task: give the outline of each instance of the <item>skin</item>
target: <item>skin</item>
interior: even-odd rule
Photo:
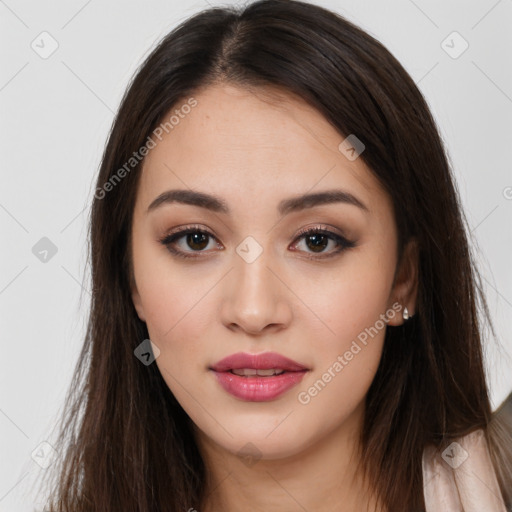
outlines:
[[[170,131],[145,158],[133,216],[132,241],[134,278],[131,295],[140,320],[146,322],[151,339],[161,352],[155,361],[170,389],[194,423],[197,442],[209,470],[208,493],[200,511],[271,511],[321,510],[358,511],[376,503],[362,487],[361,475],[355,472],[358,455],[356,439],[362,425],[365,397],[376,372],[382,353],[385,331],[382,327],[324,388],[306,404],[299,403],[298,394],[307,390],[348,350],[361,332],[372,326],[397,302],[414,314],[417,285],[415,246],[407,246],[402,264],[397,268],[397,233],[391,200],[361,158],[351,161],[337,148],[344,138],[318,112],[298,98],[272,89],[243,89],[227,84],[216,84],[193,94],[199,104]],[[270,402],[245,402],[223,391],[209,367],[224,357],[239,351],[254,353],[276,351],[310,368],[301,383]],[[277,211],[278,202],[297,195],[340,188],[356,196],[369,210],[343,203],[321,205],[282,216]],[[148,206],[159,194],[170,189],[191,189],[220,196],[230,208],[231,214],[218,213],[193,205],[166,203],[148,213]],[[196,224],[213,235],[201,244],[182,236],[173,246],[197,257],[183,260],[159,242],[170,230]],[[337,241],[326,238],[318,253],[305,237],[296,238],[300,228],[322,226],[357,243],[336,254]],[[249,264],[235,250],[248,235],[255,239],[264,252]],[[257,448],[258,456],[249,464],[236,454],[249,442]],[[388,320],[388,325],[400,325],[403,321],[401,311]]]

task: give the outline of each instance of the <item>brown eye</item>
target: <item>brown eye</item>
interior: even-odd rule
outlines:
[[[306,257],[310,259],[319,259],[331,257],[339,253],[348,248],[355,247],[356,243],[338,234],[321,227],[316,227],[304,230],[300,233],[292,247],[292,250],[306,253]],[[196,228],[192,226],[170,234],[159,240],[172,254],[184,258],[197,258],[201,257],[201,253],[206,252],[210,242],[216,241],[213,246],[222,249],[224,249],[213,234],[199,227]],[[298,247],[303,239],[305,249]],[[333,250],[327,250],[331,244]],[[313,256],[317,254],[320,256]]]
[[[314,252],[322,252],[328,245],[329,239],[325,234],[314,233],[316,234],[308,235],[305,239],[306,245]]]
[[[203,250],[208,244],[208,235],[204,233],[194,232],[195,233],[190,233],[186,235],[186,242],[189,247],[195,250]]]
[[[321,227],[313,227],[315,228],[303,230],[296,239],[299,241],[303,240],[307,250],[303,251],[307,254],[315,253],[321,255],[317,257],[315,256],[306,256],[311,259],[319,259],[331,257],[339,253],[348,248],[355,247],[356,243],[345,238],[345,237]],[[328,251],[326,249],[331,241],[337,249]],[[299,242],[297,242],[293,246],[295,251],[299,245]]]
[[[209,239],[216,240],[214,236],[209,232],[199,228],[189,228],[167,235],[159,241],[173,254],[185,258],[192,258],[199,257],[199,254],[197,256],[193,253],[201,253],[207,248],[211,240]],[[216,243],[218,247],[220,244]]]

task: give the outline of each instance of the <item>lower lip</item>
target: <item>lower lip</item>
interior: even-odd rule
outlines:
[[[221,386],[229,393],[235,397],[247,401],[269,401],[276,398],[300,382],[308,370],[303,371],[285,372],[279,375],[267,377],[244,377],[236,375],[230,372],[221,372],[213,371]]]

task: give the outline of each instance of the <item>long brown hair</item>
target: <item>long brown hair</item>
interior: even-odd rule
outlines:
[[[272,86],[297,95],[318,110],[342,135],[355,134],[366,146],[361,157],[392,198],[401,249],[413,236],[419,243],[419,280],[417,314],[402,327],[388,327],[381,362],[366,398],[366,412],[361,436],[362,464],[371,487],[389,510],[424,511],[421,456],[428,443],[440,447],[481,427],[486,434],[504,498],[511,505],[511,454],[504,441],[511,431],[498,416],[493,418],[483,364],[482,331],[477,312],[488,315],[477,272],[472,262],[465,218],[440,136],[424,97],[401,65],[378,41],[342,17],[323,8],[299,1],[261,0],[242,8],[212,8],[194,15],[169,33],[146,59],[126,91],[114,121],[102,159],[89,227],[92,276],[92,303],[85,341],[66,402],[57,449],[64,454],[58,465],[59,471],[47,508],[52,511],[184,511],[204,504],[205,467],[192,434],[191,420],[171,393],[155,364],[144,366],[134,355],[134,349],[148,337],[147,325],[138,318],[131,299],[132,263],[130,253],[131,224],[141,165],[125,166],[175,105],[213,83],[225,82],[247,87]]]

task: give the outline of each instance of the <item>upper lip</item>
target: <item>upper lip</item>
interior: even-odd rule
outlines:
[[[280,369],[288,371],[298,371],[307,370],[308,368],[280,354],[273,352],[268,352],[257,354],[244,353],[239,352],[226,357],[219,361],[210,368],[215,371],[220,372],[224,372],[235,369]]]

